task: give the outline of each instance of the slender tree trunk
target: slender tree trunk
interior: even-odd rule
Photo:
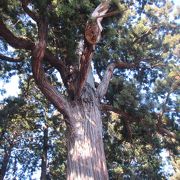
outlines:
[[[98,99],[95,95],[94,91],[89,85],[83,92],[83,94],[80,99],[72,102],[71,107],[72,116],[70,120],[71,124],[68,128],[68,152],[67,175],[67,180],[108,180],[108,176],[105,157],[102,136],[102,126],[101,115],[99,109],[99,104]]]
[[[5,153],[3,158],[2,165],[0,171],[0,180],[3,180],[5,176],[7,169],[7,168],[11,154],[12,149],[13,145],[12,147],[11,144]]]
[[[44,127],[43,136],[44,134],[43,139],[43,151],[42,158],[41,171],[41,175],[40,180],[46,180],[47,178],[47,158],[48,144],[48,127],[46,127],[48,126]]]

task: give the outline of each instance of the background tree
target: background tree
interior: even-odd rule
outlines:
[[[16,73],[20,78],[20,87],[23,98],[30,108],[26,112],[38,115],[31,122],[34,126],[19,129],[23,141],[32,146],[32,152],[33,161],[26,166],[22,158],[24,154],[20,152],[18,163],[22,164],[33,172],[37,167],[41,165],[41,179],[51,178],[56,179],[64,178],[65,156],[66,150],[63,145],[67,144],[67,179],[74,179],[78,178],[85,179],[91,178],[96,179],[108,179],[102,138],[104,137],[107,164],[110,179],[121,179],[126,177],[144,179],[148,178],[153,179],[162,178],[160,153],[163,147],[176,156],[178,152],[179,129],[178,116],[178,98],[180,78],[179,71],[179,40],[177,19],[180,13],[173,10],[173,3],[169,1],[102,1],[83,1],[79,2],[75,0],[69,1],[34,1],[16,0],[14,1],[1,1],[0,31],[1,43],[1,78],[7,79]],[[38,140],[27,143],[24,133],[33,134]],[[41,98],[40,91],[44,94],[48,102]],[[100,79],[95,84],[92,73],[96,76],[95,80]],[[58,115],[53,115],[55,109],[59,111]],[[12,52],[9,51],[9,45],[14,48]],[[34,81],[40,90],[33,86]],[[6,117],[3,124],[9,123]],[[22,125],[16,120],[14,124]],[[3,142],[3,149],[7,143]],[[4,155],[9,151],[4,150]],[[25,147],[22,142],[21,148]],[[101,120],[103,118],[103,129]],[[14,132],[10,130],[10,135]],[[60,156],[60,161],[56,158]],[[28,117],[27,113],[24,117]]]
[[[65,156],[63,153],[65,146],[66,145],[62,146],[64,139],[64,135],[59,133],[59,128],[61,128],[61,133],[63,133],[64,124],[59,122],[62,118],[59,113],[55,112],[53,108],[44,99],[41,94],[34,94],[38,90],[35,87],[32,81],[28,87],[28,93],[25,97],[13,98],[4,99],[0,114],[1,125],[0,134],[1,145],[0,150],[2,156],[0,160],[1,170],[1,179],[12,179],[17,177],[23,179],[31,178],[33,174],[37,171],[41,171],[41,179],[48,178],[50,172],[53,173],[55,169],[49,172],[48,169],[50,169],[56,164],[52,162],[58,157],[64,160]],[[58,168],[63,170],[58,172],[61,174],[60,178],[63,177],[64,169],[64,161],[59,161],[58,164],[59,164]],[[22,83],[21,87],[25,86]]]

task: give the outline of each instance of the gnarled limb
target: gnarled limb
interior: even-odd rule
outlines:
[[[100,4],[99,4],[92,14],[91,17],[91,19],[87,22],[85,30],[85,37],[86,39],[89,43],[94,45],[97,44],[101,37],[101,33],[103,28],[102,27],[101,22],[103,19],[103,18],[106,14],[109,8],[109,1],[104,1]]]
[[[17,49],[21,49],[32,50],[34,48],[34,44],[29,38],[25,37],[18,37],[13,34],[7,27],[2,20],[1,18],[0,21],[0,37],[3,37],[4,40],[13,47]]]
[[[5,61],[12,62],[19,62],[23,61],[23,58],[18,58],[20,57],[15,58],[9,57],[4,55],[0,53],[0,59]]]
[[[38,25],[40,27],[38,28],[39,34],[39,41],[35,47],[35,48],[33,51],[33,62],[32,66],[33,74],[35,81],[39,88],[49,101],[62,113],[67,117],[71,116],[70,115],[68,102],[65,100],[63,96],[59,94],[55,87],[51,85],[45,75],[45,73],[42,66],[42,61],[44,57],[45,54],[46,44],[47,28],[47,21],[43,20],[41,20]]]
[[[125,69],[130,69],[136,67],[136,65],[134,64],[130,64],[124,63],[120,61],[121,62],[117,62],[109,64],[106,70],[102,80],[97,89],[97,91],[96,89],[99,98],[103,98],[107,91],[109,84],[110,81],[112,77],[114,69],[116,68]]]
[[[1,18],[0,21],[0,37],[1,37],[11,46],[17,49],[23,49],[33,51],[33,50],[35,47],[35,43],[33,41],[26,37],[18,37],[12,32],[11,32],[2,20]],[[44,56],[44,60],[48,62],[49,62],[50,65],[55,68],[59,71],[62,77],[63,81],[65,81],[65,65],[47,49],[46,50]],[[18,62],[18,60],[9,59],[9,61]],[[6,57],[2,58],[5,59],[5,58]],[[7,61],[7,58],[6,59]]]
[[[82,90],[86,82],[88,75],[94,50],[95,46],[96,43],[100,40],[102,28],[101,23],[103,17],[97,18],[98,16],[105,15],[109,8],[109,1],[103,1],[94,11],[91,16],[91,20],[87,22],[87,24],[85,30],[85,38],[84,49],[81,56],[80,60],[80,64],[79,79],[77,85],[77,90],[76,95],[79,96],[80,96]]]

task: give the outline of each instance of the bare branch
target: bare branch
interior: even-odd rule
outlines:
[[[25,12],[35,21],[38,22],[38,16],[34,13],[36,12],[32,12],[27,6],[29,2],[30,1],[25,0],[21,0],[22,4],[22,7]]]
[[[39,88],[49,101],[62,113],[67,117],[71,116],[70,115],[68,106],[69,106],[67,101],[65,100],[63,96],[61,96],[55,88],[55,87],[51,85],[45,75],[45,73],[42,67],[42,61],[44,57],[45,53],[46,45],[47,27],[47,21],[45,20],[41,20],[43,21],[40,21],[38,25],[39,25],[38,32],[39,30],[39,41],[33,51],[33,62],[32,66],[33,70],[33,75],[35,79],[35,81]]]
[[[9,57],[4,55],[0,53],[0,59],[5,61],[12,62],[22,62],[23,60],[23,58],[18,58],[20,57],[15,58]]]
[[[25,37],[16,37],[7,27],[2,20],[1,18],[0,20],[0,37],[1,37],[9,44],[13,47],[18,49],[22,49],[31,50],[34,48],[34,44],[29,38]]]
[[[96,9],[95,9],[91,15],[91,19],[87,22],[85,30],[85,37],[86,39],[89,43],[94,45],[98,43],[101,37],[101,33],[103,29],[101,23],[103,19],[103,16],[105,16],[109,8],[109,1],[103,1],[102,3],[98,5]]]
[[[108,66],[106,70],[102,80],[97,89],[97,93],[99,97],[99,98],[103,98],[107,91],[109,84],[110,81],[112,77],[114,69],[116,68],[125,69],[130,69],[136,67],[136,65],[134,64],[130,64],[124,63],[120,61],[118,62],[116,62],[109,65]]]

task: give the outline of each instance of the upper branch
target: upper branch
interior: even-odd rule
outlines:
[[[19,62],[23,61],[23,59],[18,57],[19,58],[14,58],[6,56],[0,53],[0,59],[5,61],[12,62]]]
[[[21,49],[32,50],[34,46],[34,44],[29,38],[25,37],[16,37],[7,27],[2,20],[1,18],[0,20],[0,37],[3,37],[4,40],[13,47],[19,49]]]
[[[34,50],[33,51],[33,65],[32,63],[33,74],[35,81],[39,88],[49,101],[62,113],[67,117],[69,117],[70,114],[68,110],[68,103],[58,92],[55,88],[55,87],[51,85],[45,75],[45,73],[42,66],[42,61],[44,57],[45,53],[46,45],[47,27],[47,20],[40,20],[38,24],[39,40]]]
[[[77,96],[80,96],[82,90],[86,82],[90,68],[91,62],[93,55],[94,50],[95,48],[95,44],[100,40],[102,29],[101,22],[103,18],[104,17],[97,18],[100,16],[101,16],[105,15],[109,8],[109,1],[104,1],[100,4],[99,4],[92,14],[91,16],[91,20],[88,21],[85,30],[85,38],[84,49],[81,56],[80,60],[80,64],[79,79],[77,86],[77,93],[76,91]]]
[[[28,38],[26,37],[18,37],[11,32],[1,19],[0,20],[0,37],[1,37],[11,46],[17,49],[33,50],[35,47],[35,43]],[[65,71],[64,73],[65,69],[64,64],[57,58],[47,49],[46,49],[44,57],[44,60],[48,62],[48,63],[54,67],[59,71],[61,75],[63,80],[65,79],[64,77]],[[18,59],[8,58],[3,57],[5,56],[1,56],[2,59],[14,62],[19,62]]]
[[[136,65],[134,64],[129,64],[121,62],[117,62],[109,64],[106,70],[102,80],[97,89],[97,93],[99,97],[99,98],[103,98],[107,91],[109,84],[110,81],[112,77],[114,69],[116,68],[125,69],[130,69],[136,67]]]
[[[149,29],[140,36],[139,36],[134,32],[132,32],[133,34],[136,38],[133,40],[133,44],[134,44],[139,41],[140,41],[146,37],[153,32],[151,31],[156,27],[152,28]]]
[[[21,0],[22,4],[22,7],[25,12],[35,21],[38,22],[38,17],[34,12],[30,10],[27,6],[29,2],[30,1],[25,0]]]

